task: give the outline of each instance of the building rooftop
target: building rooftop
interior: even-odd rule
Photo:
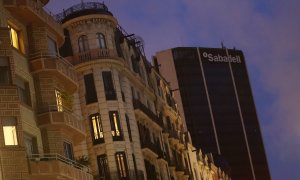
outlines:
[[[55,19],[59,22],[63,23],[71,19],[81,16],[92,14],[101,14],[113,16],[113,14],[109,11],[107,7],[104,3],[94,2],[83,2],[85,3],[80,3],[73,6],[54,16]]]

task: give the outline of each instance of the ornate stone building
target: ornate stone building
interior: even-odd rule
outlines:
[[[186,179],[228,179],[228,177],[209,160],[192,146],[192,142],[187,131],[185,131],[168,83],[164,79],[146,59],[143,53],[143,49],[140,39],[133,35],[127,33],[119,26],[117,21],[104,4],[100,3],[84,3],[71,7],[55,17],[50,16],[43,8],[48,0],[0,0],[0,126],[0,179],[6,180],[17,179],[47,180],[60,179],[78,180],[115,179],[181,180]]]

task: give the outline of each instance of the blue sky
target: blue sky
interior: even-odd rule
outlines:
[[[227,47],[241,49],[245,55],[257,109],[271,173],[274,180],[291,179],[299,179],[300,155],[300,61],[300,0],[195,0],[154,0],[150,1],[142,0],[106,0],[105,2],[109,9],[118,20],[120,25],[129,33],[134,33],[144,38],[146,55],[149,59],[158,51],[169,48],[184,46],[221,47],[221,41]],[[81,2],[80,0],[51,0],[46,8],[54,13],[59,13],[62,9]]]

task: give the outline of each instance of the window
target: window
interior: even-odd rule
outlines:
[[[104,141],[104,136],[102,124],[101,120],[100,115],[99,113],[91,115],[90,116],[90,120],[92,129],[92,133],[93,143],[96,144],[103,143]]]
[[[125,114],[125,117],[128,131],[130,141],[132,142],[132,137],[130,123],[129,118],[127,114]]]
[[[80,36],[78,40],[79,52],[84,52],[89,50],[89,48],[88,39],[86,35],[81,35],[83,36]]]
[[[97,99],[97,95],[94,82],[93,74],[86,74],[88,75],[84,75],[85,89],[86,104],[88,104],[93,103],[98,101]]]
[[[17,134],[16,126],[17,122],[16,118],[12,117],[7,117],[2,120],[3,130],[4,138],[4,142],[6,146],[18,145]]]
[[[56,100],[57,106],[57,110],[58,112],[62,112],[63,110],[63,101],[62,94],[59,90],[55,90]]]
[[[57,53],[57,47],[56,43],[52,38],[48,37],[47,42],[48,40],[48,53],[51,55],[56,55]]]
[[[99,155],[101,156],[97,156],[97,161],[98,165],[99,173],[100,180],[109,180],[110,178],[109,169],[107,157],[106,155]]]
[[[111,131],[113,138],[114,141],[119,141],[123,140],[122,134],[121,132],[120,121],[119,116],[117,111],[111,111],[110,110],[109,115],[111,126]]]
[[[131,56],[132,67],[135,73],[141,74],[140,73],[140,69],[139,65],[138,58],[134,58],[134,56]]]
[[[37,147],[36,138],[33,137],[29,135],[25,134],[24,135],[24,142],[27,155],[31,155],[36,153],[37,151]]]
[[[74,159],[73,150],[72,144],[67,142],[65,142],[63,143],[64,149],[64,154],[66,158],[73,160]]]
[[[103,71],[105,72],[102,72],[102,76],[104,85],[105,95],[106,96],[106,100],[114,100],[118,99],[116,97],[116,93],[114,88],[112,76],[111,72],[107,71]]]
[[[124,152],[117,152],[115,156],[116,156],[117,166],[118,171],[119,179],[124,180],[130,179],[129,178],[127,163],[126,157]]]
[[[19,49],[20,49],[19,33],[16,29],[10,26],[7,27],[10,29],[10,34],[11,44],[14,48]]]
[[[18,77],[17,77],[15,82],[17,86],[18,90],[19,97],[21,102],[29,106],[31,106],[31,99],[30,94],[29,83],[24,81],[24,80]]]
[[[3,84],[10,84],[11,80],[10,71],[10,65],[8,57],[2,57],[4,56],[0,57],[0,85]]]
[[[132,154],[133,161],[135,174],[136,175],[136,179],[138,179],[139,175],[138,174],[137,166],[135,156],[136,155]]]
[[[106,48],[106,44],[104,35],[102,33],[98,33],[96,34],[97,38],[97,46],[100,48]]]

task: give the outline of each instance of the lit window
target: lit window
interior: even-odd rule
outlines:
[[[119,178],[122,179],[127,179],[129,178],[127,164],[126,157],[124,152],[117,152],[116,155],[117,166]]]
[[[79,52],[84,52],[89,50],[89,48],[88,39],[86,35],[81,35],[83,36],[80,36],[78,40]]]
[[[92,135],[94,144],[103,143],[104,141],[104,136],[101,120],[99,113],[95,114],[94,114],[90,116],[90,118],[92,129]]]
[[[5,145],[9,146],[12,145],[18,145],[17,137],[16,124],[16,119],[12,117],[8,117],[4,119],[3,119],[2,123],[3,125],[3,129],[4,139]]]
[[[106,48],[106,44],[104,35],[102,33],[98,33],[96,34],[97,36],[97,44],[99,48]]]
[[[120,123],[119,116],[117,111],[110,111],[109,114],[111,126],[111,131],[113,138],[114,141],[123,140],[122,134],[121,132]]]
[[[61,92],[57,90],[55,90],[56,100],[57,106],[57,110],[58,112],[62,112],[63,110],[63,100]]]
[[[7,27],[10,29],[10,34],[11,44],[14,48],[18,49],[20,48],[19,41],[19,34],[17,30],[10,26]]]

